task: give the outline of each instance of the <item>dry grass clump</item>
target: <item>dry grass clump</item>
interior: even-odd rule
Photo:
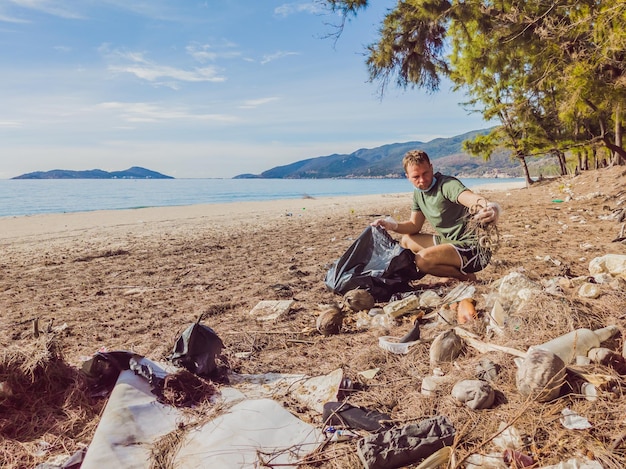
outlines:
[[[209,381],[185,369],[182,369],[174,373],[169,374],[164,378],[163,387],[160,391],[160,402],[177,407],[188,407],[197,405],[215,395],[219,392],[215,386]]]
[[[87,444],[97,425],[101,404],[89,399],[85,379],[78,370],[68,365],[63,359],[60,340],[53,334],[43,334],[35,339],[26,339],[21,344],[5,348],[0,360],[0,379],[4,391],[0,396],[0,459],[2,467],[8,469],[33,467],[46,459],[49,454],[63,452],[68,456]]]

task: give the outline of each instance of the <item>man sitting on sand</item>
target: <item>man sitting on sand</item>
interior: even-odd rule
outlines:
[[[440,277],[450,277],[463,281],[476,281],[475,273],[485,268],[491,257],[489,249],[480,245],[475,226],[496,223],[500,212],[499,206],[474,193],[463,185],[458,179],[439,173],[434,174],[432,165],[427,154],[420,150],[413,150],[406,153],[403,159],[403,166],[407,177],[415,187],[411,215],[409,221],[397,222],[390,217],[376,220],[372,224],[403,235],[400,242],[403,247],[410,249],[416,254],[415,258],[416,266],[420,272]],[[435,235],[421,232],[426,219],[436,231]]]

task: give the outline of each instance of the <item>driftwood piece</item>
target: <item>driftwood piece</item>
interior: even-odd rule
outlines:
[[[518,357],[525,358],[527,353],[510,347],[509,347],[492,344],[479,340],[476,335],[460,327],[455,327],[454,329],[458,336],[460,336],[465,342],[468,345],[482,353],[485,353],[494,351],[498,351],[510,354]]]

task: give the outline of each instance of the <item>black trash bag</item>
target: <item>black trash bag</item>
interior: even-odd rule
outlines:
[[[83,373],[86,377],[92,395],[97,396],[103,396],[108,394],[113,388],[118,378],[121,371],[129,369],[129,362],[134,354],[128,351],[113,351],[111,352],[98,352],[82,364],[81,368]]]
[[[222,341],[213,329],[197,322],[187,328],[181,335],[176,343],[172,354],[167,357],[174,365],[183,367],[189,371],[200,376],[209,377],[217,370],[218,366],[216,362],[216,357],[219,356],[224,346]]]
[[[415,255],[411,250],[404,248],[381,227],[368,226],[357,239],[339,259],[335,261],[327,273],[325,279],[326,286],[336,294],[343,295],[349,291],[358,288],[365,289],[378,301],[388,301],[393,294],[410,290],[409,281],[422,278],[425,274],[418,271],[415,262]]]
[[[344,402],[336,402],[332,401],[324,403],[323,408],[323,420],[325,425],[332,426],[343,426],[355,429],[360,429],[372,432],[382,431],[390,425],[385,422],[391,420],[391,415],[376,411],[354,406]]]
[[[436,416],[419,422],[415,424],[410,424],[403,427],[396,427],[374,434],[368,435],[357,443],[357,453],[365,469],[391,469],[408,466],[422,461],[443,447],[452,445],[455,434],[455,429],[449,420],[444,416]]]

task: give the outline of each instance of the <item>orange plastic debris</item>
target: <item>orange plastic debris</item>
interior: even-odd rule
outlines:
[[[466,298],[457,303],[456,305],[457,317],[457,322],[460,324],[464,324],[469,321],[477,319],[477,313],[475,307],[475,300],[472,298]]]

